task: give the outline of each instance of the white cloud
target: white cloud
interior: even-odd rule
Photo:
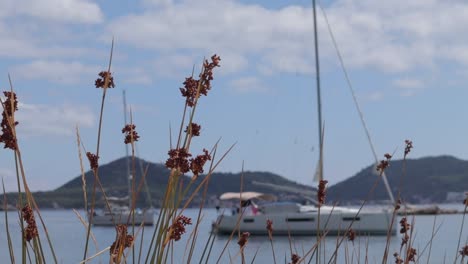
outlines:
[[[147,5],[151,5],[160,7],[163,6],[168,6],[172,4],[173,2],[173,0],[143,0],[143,3]]]
[[[79,62],[74,61],[70,62],[59,61],[55,60],[51,61],[43,60],[36,60],[27,64],[14,66],[12,71],[13,75],[18,77],[20,79],[30,79],[45,80],[58,83],[67,84],[72,84],[81,82],[86,79],[88,82],[97,76],[100,68],[96,66],[85,65]]]
[[[119,85],[125,89],[125,87],[133,87],[133,85],[147,85],[152,84],[153,80],[154,79],[150,76],[155,72],[151,71],[150,73],[148,67],[141,67],[139,66],[135,67],[131,67],[123,66],[125,67],[118,66],[114,66],[116,67],[112,67],[112,72],[114,72],[114,77],[116,81]]]
[[[395,85],[402,88],[419,88],[423,86],[423,82],[421,80],[415,79],[405,78],[403,79],[397,79],[393,81],[394,85]]]
[[[362,98],[363,101],[371,102],[375,102],[380,101],[384,98],[385,95],[383,91],[377,90],[379,91],[373,91],[366,94],[362,94],[358,97]]]
[[[195,66],[195,70],[194,75],[197,76],[200,66],[202,62],[197,62],[195,56],[179,54],[174,53],[172,54],[162,55],[156,59],[154,63],[155,73],[161,76],[167,76],[176,77],[180,78],[181,74],[188,76],[192,73],[193,66]]]
[[[0,2],[2,6],[2,11],[0,11],[0,17],[5,16],[9,16],[26,15],[35,18],[46,20],[71,23],[84,23],[91,24],[103,22],[103,15],[98,5],[87,0],[23,0],[19,2],[12,0],[2,0]]]
[[[183,49],[197,50],[197,54],[209,56],[213,53],[218,53],[225,62],[223,72],[235,72],[247,68],[253,55],[260,53],[267,54],[271,57],[280,52],[284,60],[275,65],[275,69],[291,68],[290,64],[302,60],[297,60],[301,53],[296,50],[308,52],[310,43],[312,28],[306,23],[311,21],[310,14],[307,14],[308,9],[297,7],[291,7],[278,11],[272,11],[257,5],[247,5],[225,0],[217,1],[208,0],[203,2],[188,0],[169,5],[165,8],[149,9],[145,13],[128,15],[117,19],[110,24],[109,29],[114,34],[122,41],[141,47],[151,49],[158,49],[166,54]],[[294,53],[294,60],[290,62],[289,58],[288,53]],[[276,60],[270,59],[268,63]],[[184,62],[183,57],[180,62]]]
[[[406,97],[412,96],[416,94],[424,89],[424,85],[423,81],[417,79],[405,78],[403,79],[397,79],[393,81],[393,84],[399,88],[400,88],[400,95]]]
[[[223,58],[223,52],[230,52],[241,58],[249,58],[246,62],[242,60],[234,70],[240,71],[253,64],[261,73],[270,74],[277,72],[300,73],[313,73],[313,33],[312,12],[310,7],[290,6],[280,9],[271,9],[255,4],[241,3],[230,0],[215,0],[149,1],[160,3],[156,8],[149,7],[142,13],[136,13],[118,18],[110,23],[108,30],[119,36],[120,40],[140,48],[154,49],[172,53],[180,49],[189,50],[199,55],[215,49]],[[405,72],[423,68],[434,67],[440,59],[468,65],[468,46],[468,40],[463,25],[468,24],[468,3],[460,0],[445,1],[441,0],[387,1],[363,0],[359,1],[337,0],[326,7],[327,14],[345,62],[348,67],[371,69],[392,73]],[[320,56],[333,65],[337,64],[336,56],[321,12],[319,11]],[[456,53],[451,47],[457,48]]]
[[[62,136],[66,136],[73,135],[76,125],[80,127],[92,127],[95,117],[89,107],[65,104],[58,106],[31,104],[25,104],[23,103],[19,105],[20,110],[17,114],[16,119],[19,123],[17,127],[18,133],[21,136],[59,135]]]
[[[253,77],[243,77],[245,78],[241,78],[231,81],[229,85],[234,91],[242,93],[255,92],[264,92],[268,90],[267,88],[262,82],[259,78]]]

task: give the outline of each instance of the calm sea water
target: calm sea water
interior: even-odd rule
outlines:
[[[429,255],[429,249],[423,250],[429,243],[434,222],[439,229],[433,240],[429,263],[453,263],[455,255],[458,251],[457,244],[462,222],[462,215],[440,215],[438,216],[416,216],[414,230],[414,246],[417,250],[421,263],[426,263]],[[59,263],[79,263],[83,256],[86,231],[74,212],[70,210],[63,210],[59,211],[41,211],[50,234]],[[386,237],[357,237],[354,243],[346,242],[339,252],[337,263],[344,263],[345,254],[349,254],[347,260],[353,259],[356,264],[359,257],[363,263],[367,248],[368,263],[381,263],[386,241]],[[316,241],[316,237],[295,237],[290,240],[286,237],[274,237],[275,252],[278,263],[290,262],[291,246],[294,253],[302,256]],[[271,246],[267,237],[255,236],[250,238],[245,251],[247,261],[249,264],[256,253],[255,263],[273,263]],[[203,213],[203,217],[192,263],[199,263],[203,248],[209,236],[211,228],[211,222],[217,217],[216,209],[206,209]],[[91,255],[111,245],[115,238],[115,230],[111,227],[93,227],[92,229],[97,241],[97,249],[94,243],[90,242],[89,251]],[[9,212],[9,227],[13,240],[16,257],[18,263],[20,251],[20,234],[19,223],[14,212]],[[0,216],[0,226],[4,229],[0,231],[0,263],[9,263],[5,226],[4,212]],[[240,263],[239,248],[236,237],[227,247],[225,254],[221,259],[220,263],[229,263],[229,255],[234,263]],[[217,237],[214,244],[209,263],[215,263],[228,240],[228,237]],[[174,263],[186,263],[185,249],[187,241],[183,239],[175,243]],[[390,245],[390,252],[389,263],[394,263],[392,253],[400,250],[401,235],[393,236]],[[155,228],[146,226],[143,235],[143,251],[145,254]],[[330,237],[325,240],[324,254],[329,257],[335,249],[336,237]],[[106,252],[89,263],[108,263],[110,253]],[[466,244],[468,239],[468,219],[466,219],[462,237],[462,244]],[[188,209],[185,214],[190,217],[196,218],[198,209]],[[136,247],[140,247],[140,237],[138,237]],[[462,209],[461,205],[450,206]],[[185,236],[189,236],[190,228]]]

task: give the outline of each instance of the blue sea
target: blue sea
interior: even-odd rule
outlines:
[[[414,221],[413,247],[417,249],[419,263],[452,263],[460,250],[457,245],[462,223],[462,213],[457,215],[415,216]],[[82,260],[85,246],[86,230],[76,215],[72,210],[43,210],[41,212],[51,238],[59,263],[78,263]],[[382,257],[386,243],[386,237],[358,237],[353,243],[346,241],[339,250],[337,263],[365,263],[366,255],[368,263],[382,263]],[[313,246],[317,239],[316,237],[274,237],[273,245],[278,263],[290,263],[291,252],[302,256]],[[245,249],[245,256],[248,264],[255,256],[255,263],[273,263],[272,249],[268,237],[256,236],[251,236]],[[210,234],[212,220],[216,219],[217,213],[215,209],[204,209],[192,263],[199,263],[204,246]],[[115,229],[111,227],[93,227],[92,231],[96,239],[96,244],[90,240],[88,257],[104,249],[112,244],[115,239]],[[20,242],[21,234],[18,218],[16,212],[9,212],[9,230],[13,240],[16,262],[20,262],[21,248]],[[191,226],[182,239],[174,243],[174,252],[172,263],[187,263],[186,248],[186,240],[191,231]],[[226,250],[219,263],[241,263],[236,236],[227,246]],[[4,212],[0,212],[0,226],[4,229],[0,230],[0,249],[1,263],[10,263],[5,228]],[[216,263],[222,250],[228,242],[228,237],[220,236],[215,239],[209,263]],[[337,237],[327,237],[321,251],[322,259],[321,263],[327,263],[336,246]],[[401,234],[391,238],[388,263],[394,263],[393,253],[400,250]],[[145,227],[143,234],[143,256],[145,256],[155,227]],[[109,263],[109,253],[108,251],[87,263]],[[468,219],[465,218],[464,228],[461,238],[461,246],[466,244],[468,239]],[[187,209],[184,214],[193,219],[197,217],[198,209]],[[437,232],[432,242],[432,249],[429,256],[429,242],[431,238],[434,221]],[[463,209],[462,205],[444,205],[440,207],[447,207]],[[136,239],[136,249],[140,248],[141,233]],[[48,255],[47,242],[43,238],[43,245]],[[128,263],[133,263],[131,254],[128,258]],[[408,216],[408,221],[412,222],[412,216]],[[79,211],[80,215],[85,216],[83,211]],[[48,263],[54,262],[49,258]]]

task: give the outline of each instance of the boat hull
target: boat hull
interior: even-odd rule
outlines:
[[[392,212],[365,213],[361,213],[356,217],[356,213],[348,213],[334,212],[330,215],[329,213],[320,213],[320,220],[317,213],[299,213],[277,214],[269,214],[249,215],[243,216],[239,219],[240,215],[225,215],[219,216],[216,222],[213,226],[214,230],[220,234],[230,234],[234,231],[248,232],[252,235],[267,235],[266,222],[270,219],[273,223],[273,235],[317,235],[317,225],[320,221],[320,232],[326,232],[327,235],[343,235],[350,226],[359,235],[388,235],[390,223],[392,216]],[[396,226],[395,223],[390,231],[391,235],[396,234]]]
[[[112,214],[110,213],[101,214],[97,214],[93,216],[93,225],[98,226],[113,226],[119,224],[126,224],[130,225],[134,223],[136,225],[145,225],[150,226],[154,225],[154,210],[148,210],[141,213],[135,213],[134,219],[130,216],[130,212],[121,212]]]

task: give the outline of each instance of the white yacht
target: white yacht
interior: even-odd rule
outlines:
[[[273,224],[273,235],[317,235],[317,223],[320,221],[319,225],[319,229],[321,233],[327,232],[327,235],[343,235],[350,227],[357,235],[387,235],[392,217],[392,211],[383,209],[367,210],[362,210],[358,214],[358,209],[327,206],[323,205],[320,209],[320,219],[319,214],[318,207],[309,205],[302,205],[291,202],[276,202],[276,196],[254,192],[244,192],[242,193],[226,193],[220,196],[220,200],[225,200],[236,199],[241,204],[245,206],[240,209],[227,210],[227,214],[219,215],[217,220],[213,224],[213,230],[220,234],[230,234],[234,231],[248,232],[254,235],[268,235],[267,224],[267,220],[271,220]],[[253,201],[256,200],[267,202],[257,206]],[[389,231],[392,235],[396,234],[396,225]]]

